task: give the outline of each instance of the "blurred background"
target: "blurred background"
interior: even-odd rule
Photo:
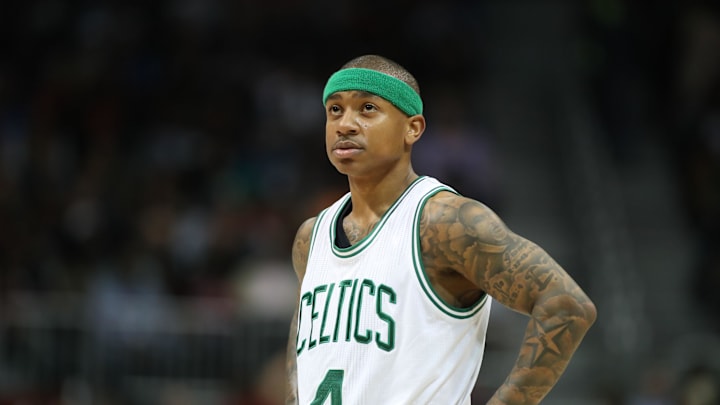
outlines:
[[[392,2],[206,0],[132,1],[36,0],[3,4],[0,17],[0,404],[209,405],[275,405],[284,398],[284,350],[297,284],[290,262],[291,242],[300,223],[348,190],[346,182],[327,161],[324,150],[324,114],[320,98],[325,79],[350,58],[370,52],[390,57],[412,71],[421,85],[429,127],[414,153],[415,171],[438,178],[495,209],[512,229],[542,245],[580,282],[597,304],[600,317],[546,404],[720,405],[717,375],[720,366],[720,28],[718,1],[661,2],[653,5],[623,0],[515,0],[511,1],[403,0]],[[512,367],[527,319],[495,304],[490,325],[486,357],[473,395],[474,403],[484,403]]]

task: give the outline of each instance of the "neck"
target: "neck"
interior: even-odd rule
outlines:
[[[377,178],[348,177],[353,207],[351,214],[354,218],[370,221],[381,217],[387,210],[407,188],[411,183],[419,177],[410,166],[408,170],[400,173],[388,173],[378,180]]]

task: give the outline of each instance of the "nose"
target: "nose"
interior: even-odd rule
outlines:
[[[338,135],[354,135],[358,133],[359,126],[357,120],[357,116],[353,112],[348,110],[349,111],[345,111],[341,118],[337,122],[337,126],[336,131]]]

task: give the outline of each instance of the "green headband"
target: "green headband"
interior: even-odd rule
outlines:
[[[381,97],[385,99],[409,116],[422,114],[423,108],[423,103],[418,93],[410,86],[406,83],[394,77],[374,70],[362,68],[347,68],[335,72],[329,79],[325,87],[323,94],[323,103],[325,103],[330,95],[337,92],[350,90],[365,91]]]

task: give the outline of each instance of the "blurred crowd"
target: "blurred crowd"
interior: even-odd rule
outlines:
[[[709,7],[695,9],[685,15],[681,27],[681,34],[678,39],[679,50],[676,89],[676,104],[669,106],[674,112],[674,123],[670,147],[678,150],[677,161],[682,188],[691,225],[697,231],[699,244],[694,287],[700,305],[714,322],[714,330],[720,335],[720,298],[715,287],[720,285],[720,250],[716,248],[720,243],[720,7],[716,4],[713,8]]]
[[[183,0],[162,2],[41,0],[13,3],[11,12],[0,13],[2,56],[0,60],[0,318],[10,315],[8,298],[13,292],[68,293],[87,297],[92,323],[100,328],[128,320],[133,325],[150,325],[165,317],[162,302],[169,297],[229,298],[240,307],[284,317],[296,298],[289,256],[296,227],[347,190],[345,179],[330,166],[324,152],[324,116],[320,97],[325,78],[350,58],[365,53],[379,53],[401,62],[415,74],[430,105],[428,136],[418,144],[416,169],[451,183],[466,194],[501,209],[500,180],[493,167],[494,140],[466,108],[473,100],[459,85],[482,79],[484,43],[477,39],[484,2],[427,0],[372,4],[333,2]],[[697,300],[715,319],[720,319],[720,253],[720,109],[720,16],[712,3],[692,2],[662,15],[621,1],[588,1],[588,37],[607,52],[589,70],[597,88],[596,101],[617,151],[618,165],[631,164],[633,114],[649,114],[672,155],[688,213],[698,237]],[[272,362],[267,364],[277,374],[282,367]],[[123,307],[134,312],[123,319]],[[650,111],[637,111],[638,106],[649,106]]]
[[[691,337],[677,339],[676,346],[667,351],[678,350],[689,357],[681,362],[659,358],[645,365],[629,392],[606,387],[607,404],[650,405],[711,405],[720,403],[720,298],[717,290],[720,280],[720,196],[720,3],[713,1],[668,2],[651,7],[634,1],[588,1],[585,31],[592,62],[586,67],[595,110],[601,120],[616,166],[621,174],[636,168],[647,139],[660,146],[672,179],[672,188],[677,190],[681,222],[687,226],[693,252],[689,268],[677,268],[677,272],[690,273],[691,306],[708,334],[693,336],[691,331],[678,331],[678,337],[687,332]],[[653,288],[653,277],[663,277],[646,268],[647,288]],[[648,195],[645,204],[652,205],[656,196]],[[676,254],[657,250],[656,254]],[[659,217],[658,223],[668,219]]]
[[[328,164],[324,151],[324,115],[319,98],[325,78],[348,59],[371,49],[382,54],[381,38],[393,25],[378,23],[377,38],[367,38],[362,6],[320,4],[309,6],[287,1],[264,7],[251,2],[186,1],[149,3],[111,1],[86,3],[60,0],[45,0],[15,5],[16,12],[0,15],[5,43],[0,71],[0,229],[2,290],[79,291],[102,286],[113,278],[142,282],[144,287],[174,294],[215,294],[246,260],[287,259],[292,239],[299,223],[346,190],[344,179]],[[475,61],[442,46],[428,46],[420,56],[411,45],[405,50],[392,50],[393,57],[415,65],[422,82],[431,88],[439,76],[473,69]],[[432,7],[459,15],[458,5],[422,2],[415,6],[419,18],[431,19]],[[425,72],[419,58],[445,61],[446,69],[434,65],[431,73]],[[423,35],[441,44],[450,27]],[[451,59],[438,55],[453,52]]]
[[[599,63],[593,64],[591,79],[596,109],[602,118],[620,171],[636,164],[634,160],[643,144],[638,138],[649,137],[666,152],[683,212],[679,215],[688,225],[695,249],[696,261],[693,266],[692,288],[699,310],[698,316],[707,320],[711,329],[720,334],[720,298],[715,288],[720,282],[720,251],[716,248],[720,240],[720,4],[712,1],[698,0],[687,2],[671,2],[659,7],[647,7],[637,3],[617,1],[595,2],[594,12],[588,32],[600,47]]]
[[[85,320],[93,333],[96,358],[119,374],[138,350],[157,356],[174,346],[166,337],[144,334],[169,324],[199,322],[204,328],[221,327],[247,312],[289,320],[296,293],[295,277],[290,264],[290,249],[297,226],[347,190],[346,180],[329,165],[324,151],[324,112],[320,100],[325,78],[349,59],[364,53],[382,53],[409,65],[430,94],[441,76],[466,75],[476,68],[472,49],[463,49],[453,37],[472,22],[457,2],[413,1],[414,16],[399,28],[395,19],[411,2],[399,2],[380,13],[359,4],[318,3],[191,0],[158,2],[41,0],[12,4],[12,12],[1,12],[2,54],[0,61],[0,320],[27,317],[29,305],[22,297],[79,297]],[[0,337],[0,380],[5,381],[28,362],[58,350],[57,344],[48,343],[45,349],[31,349],[25,335]],[[279,395],[276,361],[268,360],[268,383],[261,372],[252,378],[266,397]],[[173,301],[209,303],[195,320],[174,319]],[[399,50],[383,39],[400,30],[412,40]],[[469,181],[472,188],[489,196],[489,173],[479,182]],[[487,167],[487,163],[466,153],[458,162]],[[47,309],[39,313],[50,326],[60,321]],[[432,68],[421,63],[427,58],[438,61]],[[60,349],[68,355],[78,343]],[[64,387],[76,396],[83,390]],[[456,163],[454,173],[467,173]],[[60,309],[73,301],[60,299]],[[371,15],[375,21],[370,31],[367,20]],[[474,141],[482,149],[483,139]]]
[[[650,138],[665,151],[681,204],[681,217],[688,225],[695,243],[697,260],[693,268],[693,291],[698,307],[716,332],[720,333],[720,297],[713,288],[720,283],[720,252],[716,247],[720,240],[720,4],[714,1],[698,0],[686,2],[669,2],[659,7],[650,7],[637,3],[614,0],[589,2],[587,32],[593,57],[588,69],[595,109],[601,118],[619,170],[638,164],[635,160],[643,146],[642,138]]]

